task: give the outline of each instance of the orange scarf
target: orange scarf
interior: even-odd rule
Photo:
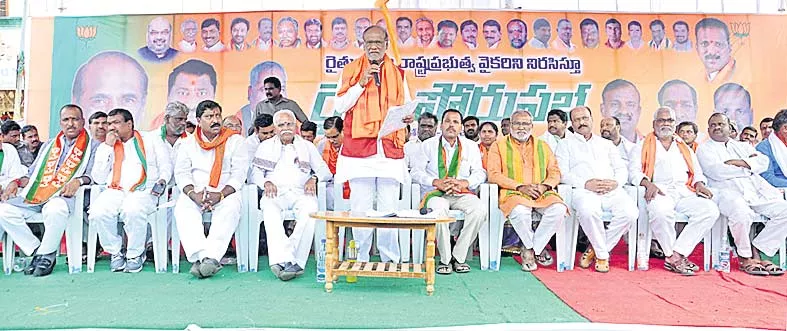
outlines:
[[[337,149],[329,141],[325,141],[325,145],[322,153],[322,157],[327,164],[332,174],[336,175],[336,166],[339,154]],[[350,191],[349,182],[343,182],[343,199],[349,199],[350,195]]]
[[[641,158],[642,162],[642,171],[648,179],[652,181],[655,169],[656,145],[657,139],[654,133],[650,133],[645,139],[643,143],[642,154]],[[694,175],[693,163],[692,161],[691,152],[688,145],[683,142],[679,137],[675,136],[673,139],[684,159],[688,168],[688,179],[686,185],[690,191],[695,192],[695,188],[693,187]]]
[[[227,128],[222,127],[217,137],[216,137],[211,141],[204,141],[202,137],[202,132],[201,127],[197,127],[195,134],[196,141],[202,149],[207,150],[215,149],[214,161],[211,169],[210,176],[209,186],[217,189],[223,165],[223,158],[225,150],[225,145],[228,138],[236,133],[235,131],[226,129]]]
[[[57,165],[63,149],[61,138],[64,134],[62,131],[55,137],[55,141],[51,144],[42,161],[38,166],[36,173],[36,177],[32,181],[31,187],[25,197],[25,202],[32,204],[39,204],[47,201],[65,185],[68,181],[72,179],[81,166],[83,161],[90,158],[90,139],[85,129],[82,129],[77,137],[73,147],[68,153],[66,158],[58,169]]]
[[[381,87],[376,87],[373,80],[369,80],[363,92],[352,109],[359,111],[353,111],[352,129],[351,134],[352,138],[378,138],[378,133],[390,107],[404,104],[404,96],[406,92],[403,87],[404,77],[403,71],[396,66],[388,56],[384,55],[381,66],[380,75]],[[357,85],[370,64],[365,53],[358,59],[345,66],[342,73],[342,85],[337,92],[337,96],[342,97],[352,86]],[[394,141],[397,147],[402,147],[406,140],[404,129],[395,132],[387,136]]]
[[[696,153],[698,146],[699,145],[695,142],[692,142],[692,143],[688,145],[692,150]]]
[[[478,144],[481,155],[482,161],[482,166],[486,171],[487,167],[487,162],[488,148],[481,143]]]
[[[109,188],[120,190],[122,190],[120,183],[122,167],[122,163],[125,157],[124,152],[124,143],[119,139],[115,141],[113,148],[114,152],[114,158],[112,171],[113,173],[113,177]],[[147,179],[146,175],[147,171],[147,164],[144,143],[141,136],[138,131],[134,130],[132,139],[135,139],[135,148],[138,156],[142,164],[142,171],[139,180],[128,190],[132,192],[141,187],[143,187]]]

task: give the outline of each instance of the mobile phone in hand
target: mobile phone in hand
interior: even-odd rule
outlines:
[[[152,189],[152,193],[159,195],[163,194],[166,187],[166,184],[161,182],[157,182]]]

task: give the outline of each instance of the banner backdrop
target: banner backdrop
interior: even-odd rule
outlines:
[[[778,54],[787,54],[787,37],[784,17],[733,15],[673,15],[492,11],[393,11],[396,29],[389,41],[399,43],[411,95],[421,101],[417,111],[441,114],[446,108],[456,108],[483,121],[499,121],[518,109],[530,109],[543,132],[548,110],[558,108],[567,111],[580,104],[591,107],[597,128],[602,114],[619,118],[624,136],[632,140],[651,129],[652,112],[661,104],[675,108],[679,121],[696,121],[704,132],[708,116],[715,110],[725,112],[740,126],[748,126],[784,107],[787,64]],[[384,25],[380,11],[295,11],[173,15],[39,18],[34,20],[30,88],[33,96],[28,106],[50,124],[50,137],[58,128],[57,113],[62,104],[77,103],[89,114],[121,107],[131,110],[140,129],[151,129],[161,124],[166,102],[179,99],[193,109],[203,99],[216,99],[223,107],[225,115],[238,114],[248,128],[255,105],[266,98],[262,80],[270,75],[280,78],[284,96],[296,101],[312,121],[319,123],[333,113],[333,100],[343,66],[362,54],[360,35],[371,23]]]

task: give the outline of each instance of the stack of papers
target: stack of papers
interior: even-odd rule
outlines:
[[[369,211],[365,213],[366,217],[380,218],[381,217],[393,217],[408,218],[431,219],[435,219],[440,216],[435,212],[431,212],[425,215],[421,215],[419,210],[399,210],[401,211],[391,212]]]

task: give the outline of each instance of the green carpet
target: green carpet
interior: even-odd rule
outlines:
[[[151,263],[139,274],[110,273],[106,257],[96,264],[96,273],[67,274],[64,260],[60,258],[54,274],[36,279],[17,272],[10,276],[0,275],[0,329],[86,328],[91,327],[181,329],[191,324],[209,327],[367,328],[402,328],[504,323],[582,322],[587,321],[561,301],[532,275],[520,271],[516,262],[509,258],[504,259],[500,273],[486,272],[475,269],[464,275],[437,276],[433,297],[426,296],[424,280],[408,279],[361,278],[354,284],[348,284],[341,277],[332,294],[324,292],[323,285],[315,281],[313,260],[304,276],[286,283],[277,280],[267,268],[267,257],[260,260],[260,273],[238,273],[234,266],[225,267],[214,279],[197,280],[188,273],[190,265],[183,262],[180,274],[155,274]],[[478,259],[469,262],[474,269],[478,266]]]

